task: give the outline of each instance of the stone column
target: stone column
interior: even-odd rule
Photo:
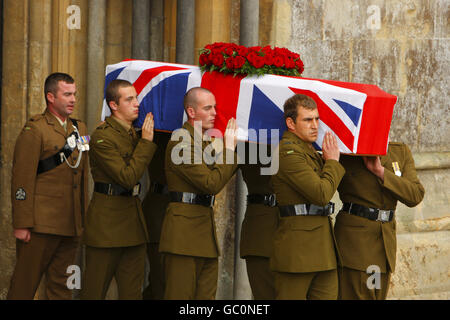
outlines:
[[[146,0],[133,0],[133,4],[132,35],[132,58],[136,59],[149,60],[150,29],[150,1]]]
[[[241,0],[240,5],[240,44],[247,47],[252,46],[258,46],[259,15],[259,0]]]
[[[30,10],[29,22],[30,28],[29,27],[28,68],[28,111],[29,116],[39,113],[42,113],[46,106],[44,95],[44,84],[45,78],[51,73],[51,14],[52,0],[38,0],[29,2]]]
[[[176,40],[176,62],[184,64],[194,64],[194,45],[195,23],[195,1],[189,0],[177,0],[177,17]]]
[[[131,23],[132,17],[132,7],[130,4],[129,0],[108,0],[106,4],[106,22],[105,61],[106,65],[110,64],[114,64],[131,57],[132,29]]]
[[[2,204],[0,208],[0,260],[0,299],[5,299],[9,286],[10,280],[15,264],[15,240],[12,233],[10,185],[13,153],[16,139],[27,118],[27,96],[28,50],[29,28],[28,24],[29,12],[29,1],[4,0],[3,5],[3,12],[4,21],[2,57],[3,63],[2,69],[1,126],[1,155],[0,178],[0,200]]]
[[[88,34],[88,45],[87,49],[88,53],[88,68],[89,72],[87,78],[87,107],[86,116],[88,131],[92,133],[100,119],[103,97],[105,70],[105,38],[106,16],[106,0],[89,1]]]
[[[74,1],[66,0],[52,1],[52,59],[51,57],[52,72],[64,72],[69,74],[75,79],[77,87],[77,104],[73,116],[80,119],[85,119],[86,105],[86,90],[87,68],[87,36],[88,0],[82,0]]]
[[[163,61],[164,51],[164,0],[151,0],[150,7],[150,46],[149,50],[150,54],[150,60],[157,61]]]

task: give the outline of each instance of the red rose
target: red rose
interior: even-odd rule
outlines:
[[[274,60],[273,64],[277,67],[282,67],[284,65],[284,61],[285,62],[283,57],[281,56],[276,56],[274,59]]]
[[[296,68],[300,74],[304,71],[304,65],[302,61],[303,60],[298,59],[300,60],[298,60],[295,62],[296,66]]]
[[[252,64],[255,68],[262,68],[264,65],[264,59],[265,61],[264,57],[258,56],[257,55]]]
[[[250,64],[254,65],[253,64],[255,61],[256,57],[258,57],[258,56],[255,52],[251,52],[247,55],[247,59],[250,63]]]
[[[247,48],[243,46],[239,46],[237,49],[238,53],[238,55],[245,57],[247,55],[248,51],[248,49]]]
[[[274,59],[272,55],[270,54],[266,54],[264,57],[264,63],[269,66],[273,65],[274,61]]]
[[[271,54],[269,55],[273,55],[273,51],[270,46],[266,46],[262,48],[262,50],[265,54],[266,55]]]
[[[208,54],[204,53],[200,55],[199,59],[199,63],[201,66],[205,65],[209,63]]]
[[[208,64],[211,64],[213,60],[213,54],[211,53],[209,53],[207,57],[208,59]]]
[[[228,69],[233,70],[234,68],[234,62],[232,57],[228,57],[225,61],[226,65]]]
[[[286,57],[285,60],[285,67],[289,69],[291,69],[295,67],[295,65],[294,60],[288,57]]]
[[[224,58],[222,54],[217,54],[213,56],[213,64],[218,67],[222,67],[224,62]]]
[[[229,56],[231,57],[233,54],[233,48],[231,47],[229,47],[225,49],[225,53]]]
[[[245,58],[239,55],[233,58],[234,68],[237,69],[241,68],[245,63]]]

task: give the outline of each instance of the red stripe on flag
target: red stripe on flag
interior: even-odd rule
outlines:
[[[394,107],[398,97],[385,92],[375,85],[362,84],[329,80],[301,78],[307,80],[314,80],[323,82],[332,85],[365,93],[367,96],[361,117],[362,117],[356,153],[359,154],[386,155],[389,134]]]
[[[215,95],[216,103],[216,111],[215,128],[224,133],[228,122],[231,117],[236,118],[236,113],[240,90],[240,82],[246,75],[238,75],[234,77],[215,71],[213,73],[205,72],[202,78],[201,87],[208,89]]]
[[[136,90],[138,96],[143,89],[153,78],[157,76],[161,73],[166,71],[181,70],[188,70],[185,68],[183,68],[171,66],[160,66],[162,67],[157,67],[144,70],[139,77],[133,84]]]
[[[312,98],[316,102],[319,113],[320,119],[331,129],[338,135],[340,140],[351,150],[353,150],[353,145],[354,139],[353,135],[347,127],[335,113],[312,91],[289,87],[294,93],[299,94],[303,94],[308,96]]]

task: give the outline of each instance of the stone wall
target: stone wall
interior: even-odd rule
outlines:
[[[450,291],[450,223],[448,186],[450,158],[449,102],[449,0],[260,0],[259,27],[259,45],[283,46],[300,53],[305,64],[305,77],[375,84],[384,90],[398,96],[393,118],[390,139],[406,142],[412,149],[420,178],[426,190],[424,202],[411,210],[400,204],[397,211],[398,229],[398,265],[392,281],[391,299],[422,298],[448,299]],[[11,229],[10,179],[12,156],[15,140],[26,119],[43,109],[42,84],[47,74],[53,71],[68,72],[74,74],[80,92],[76,115],[87,122],[91,131],[99,121],[105,66],[131,57],[133,22],[131,0],[25,0],[21,1],[3,0],[4,29],[3,36],[3,72],[1,111],[0,190],[0,299],[5,297],[15,258],[15,243]],[[215,210],[222,255],[219,262],[219,281],[217,299],[250,299],[251,295],[242,258],[238,258],[236,242],[239,237],[239,225],[242,218],[243,186],[237,177],[227,185],[218,198]],[[240,0],[196,0],[195,50],[215,41],[239,41]],[[176,0],[164,0],[164,16],[154,11],[157,21],[164,21],[164,42],[162,54],[152,55],[153,59],[175,63],[176,35]],[[66,11],[71,5],[79,6],[81,17],[79,28],[68,28],[67,22],[72,13]],[[162,7],[161,0],[152,0],[153,5]],[[116,297],[113,289],[110,298]]]
[[[374,84],[385,91],[398,96],[391,127],[390,140],[405,142],[411,147],[418,170],[419,177],[426,190],[424,201],[415,208],[408,208],[400,203],[397,210],[398,234],[397,268],[392,278],[392,286],[389,299],[450,299],[450,202],[448,188],[450,160],[449,94],[450,56],[450,28],[448,19],[450,12],[450,1],[441,0],[362,0],[358,1],[342,0],[293,0],[289,1],[278,1],[291,11],[276,23],[282,26],[290,25],[291,37],[281,45],[300,53],[305,65],[305,77]]]

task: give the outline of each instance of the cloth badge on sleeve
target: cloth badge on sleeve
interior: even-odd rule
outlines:
[[[402,175],[398,162],[392,162],[392,166],[395,173],[395,175],[400,176]]]
[[[25,190],[21,187],[19,188],[18,188],[15,194],[15,199],[18,200],[26,200],[26,194]]]

